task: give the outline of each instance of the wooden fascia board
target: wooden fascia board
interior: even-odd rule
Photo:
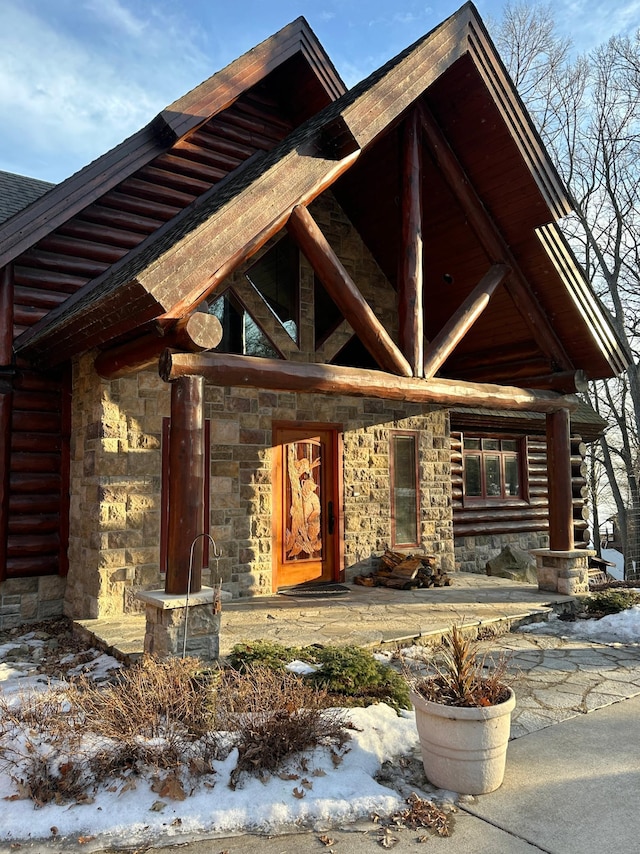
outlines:
[[[474,15],[469,19],[468,43],[470,56],[484,81],[535,181],[554,219],[559,219],[571,212],[572,206],[563,182],[548,155],[543,144],[515,87],[480,18]]]
[[[625,344],[620,340],[612,323],[607,316],[606,311],[600,303],[587,282],[578,263],[575,258],[565,237],[557,224],[552,223],[536,230],[537,235],[549,256],[569,295],[590,333],[595,344],[611,367],[612,375],[616,375],[626,370],[632,359]]]
[[[302,53],[332,100],[341,96],[345,90],[344,84],[304,18],[298,18],[236,60],[231,64],[164,109],[160,115],[169,128],[180,138],[193,130],[230,105],[245,91],[257,83],[288,59],[298,53]]]
[[[252,243],[252,254],[285,225],[295,205],[306,206],[337,179],[359,156],[359,150],[338,161],[323,157],[314,146],[293,149],[260,175],[240,194],[219,210],[181,241],[179,245],[172,247],[137,276],[139,282],[164,305],[166,311],[181,315],[208,296],[217,272],[232,258],[238,258],[240,263],[250,256],[242,251],[248,243]],[[238,218],[244,203],[248,209]]]

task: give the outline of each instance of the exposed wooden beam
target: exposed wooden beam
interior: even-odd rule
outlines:
[[[575,371],[568,371],[542,375],[531,376],[527,376],[524,380],[528,387],[533,388],[550,390],[566,394],[583,393],[587,391],[589,382],[587,374],[581,370]]]
[[[495,289],[503,282],[510,272],[510,268],[502,264],[494,264],[477,285],[436,336],[432,340],[424,357],[424,375],[426,379],[432,378],[486,308]]]
[[[295,206],[286,227],[307,258],[324,287],[371,355],[386,372],[408,377],[412,375],[412,369],[400,350],[393,341],[362,295],[308,211],[304,206]]]
[[[171,426],[169,444],[169,515],[167,549],[167,568],[165,582],[165,592],[169,594],[182,594],[199,592],[201,588],[202,538],[199,538],[194,549],[191,584],[189,589],[189,568],[191,547],[196,537],[204,532],[203,503],[204,454],[203,441],[203,378],[196,376],[184,376],[171,385]]]
[[[549,543],[551,551],[572,551],[574,547],[574,537],[571,466],[570,415],[568,410],[562,409],[546,414],[548,490],[549,502]]]
[[[249,207],[259,208],[259,231],[238,232],[237,225],[240,210],[231,206],[209,220],[198,235],[177,253],[171,251],[138,277],[147,288],[163,287],[163,283],[175,279],[177,265],[184,265],[185,280],[181,281],[181,290],[188,294],[167,311],[164,317],[180,317],[192,310],[211,294],[232,273],[243,263],[253,256],[265,243],[286,225],[292,210],[296,205],[307,205],[334,183],[337,178],[353,164],[360,154],[359,150],[339,161],[326,163],[320,158],[315,170],[306,169],[305,164],[309,164],[309,151],[294,151],[265,173],[247,192],[246,202]],[[218,237],[220,249],[225,243],[221,230],[232,230],[235,249],[213,273],[209,273],[211,266],[212,236]],[[306,184],[302,193],[297,181],[281,178],[286,172],[290,179],[293,173]],[[283,205],[283,193],[287,191],[289,185],[294,185],[293,194]],[[273,218],[274,208],[279,211]]]
[[[288,361],[215,353],[191,354],[174,354],[168,350],[161,355],[160,374],[166,382],[185,376],[201,376],[214,385],[252,387],[273,390],[328,394],[341,394],[446,406],[480,406],[490,409],[522,411],[552,412],[562,408],[574,411],[578,405],[578,399],[570,399],[550,392],[529,390],[515,387],[486,384],[475,384],[435,378],[428,381],[418,378],[399,377],[385,372],[330,365],[296,363]]]
[[[473,187],[463,168],[426,105],[422,101],[419,106],[424,136],[437,165],[462,208],[470,225],[493,263],[506,263],[511,269],[511,274],[505,286],[518,310],[527,324],[539,346],[559,369],[571,370],[573,365],[544,312],[530,290],[527,281],[509,247]]]
[[[194,352],[216,348],[222,339],[222,328],[218,318],[205,312],[198,311],[179,321],[165,332],[156,324],[153,330],[130,341],[103,351],[97,357],[94,364],[97,373],[105,379],[116,379],[144,369],[156,364],[163,349],[172,348]]]
[[[423,282],[423,250],[421,189],[422,177],[420,121],[417,110],[413,109],[403,126],[402,201],[402,247],[398,285],[398,302],[400,347],[411,367],[413,376],[423,376],[424,350]]]

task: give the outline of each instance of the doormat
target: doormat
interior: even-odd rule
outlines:
[[[278,589],[278,594],[294,597],[311,597],[340,596],[348,594],[350,591],[348,587],[334,582],[308,582],[296,586]]]

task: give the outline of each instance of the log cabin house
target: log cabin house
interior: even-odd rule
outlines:
[[[472,554],[524,535],[560,554],[574,553],[574,514],[582,508],[571,417],[583,379],[609,377],[626,369],[626,354],[555,223],[570,210],[565,191],[473,5],[468,4],[348,92],[307,22],[298,19],[181,98],[123,143],[12,214],[0,226],[0,615],[5,625],[64,612],[76,618],[106,617],[139,609],[138,591],[186,592],[190,550],[196,536],[209,530],[223,554],[215,570],[234,597],[265,594],[308,580],[341,580],[363,570],[387,547],[433,552],[446,570],[479,567]],[[191,590],[198,590],[208,561],[206,538],[197,540]]]

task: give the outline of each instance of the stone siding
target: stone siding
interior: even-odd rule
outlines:
[[[544,532],[521,532],[519,533],[499,533],[483,536],[454,537],[455,553],[455,564],[457,570],[475,573],[486,574],[486,563],[499,554],[505,546],[509,544],[524,551],[548,547],[548,535]]]
[[[106,617],[141,608],[134,600],[137,590],[150,588],[160,582],[159,560],[162,417],[169,414],[170,390],[156,373],[144,372],[108,382],[100,379],[94,372],[94,353],[84,356],[74,364],[71,450],[69,571],[64,612],[72,616],[87,618]]]
[[[8,579],[0,584],[0,630],[8,629],[21,624],[62,616],[66,583],[66,578],[58,576],[40,576],[36,577]]]

